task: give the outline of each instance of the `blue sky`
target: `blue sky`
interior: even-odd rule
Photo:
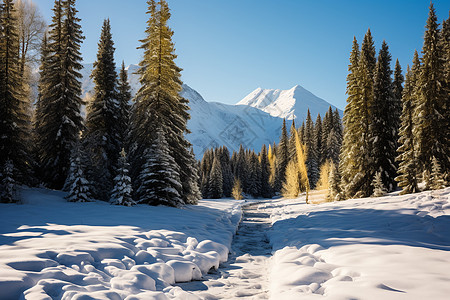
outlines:
[[[344,108],[348,59],[354,35],[360,43],[366,31],[370,26],[378,50],[384,38],[388,44],[394,61],[398,58],[404,71],[412,59],[413,51],[422,47],[424,28],[428,13],[429,0],[379,0],[375,1],[359,0],[276,0],[168,0],[172,15],[170,24],[174,32],[174,40],[178,57],[177,64],[183,68],[182,80],[200,93],[208,101],[217,101],[232,104],[237,102],[258,87],[267,88],[288,89],[298,84],[340,108]],[[85,62],[94,62],[103,18],[110,18],[116,49],[116,64],[124,60],[126,64],[139,63],[142,51],[135,49],[143,37],[147,18],[145,0],[78,0],[77,5],[83,31],[86,38],[82,46],[82,52]],[[449,17],[450,0],[434,0],[439,22]],[[52,16],[53,0],[34,0],[47,20]]]

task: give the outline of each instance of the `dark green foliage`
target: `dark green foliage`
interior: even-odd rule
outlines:
[[[17,194],[17,184],[15,180],[14,171],[14,166],[12,160],[7,160],[4,165],[1,173],[0,174],[0,203],[17,203],[19,200]]]
[[[269,198],[273,197],[272,190],[269,180],[270,176],[270,166],[268,158],[267,148],[266,145],[263,145],[260,154],[260,167],[261,171],[260,182],[260,195],[264,198]]]
[[[90,160],[89,167],[90,169],[88,178],[93,186],[93,197],[104,201],[108,201],[110,192],[113,186],[113,174],[115,173],[118,156],[122,142],[119,134],[121,130],[120,109],[117,99],[116,80],[117,76],[114,58],[114,45],[111,34],[111,29],[109,20],[105,20],[103,24],[100,40],[98,46],[97,60],[94,64],[94,68],[91,75],[95,85],[93,98],[88,107],[88,112],[86,120],[86,132],[83,138]]]
[[[276,150],[276,155],[277,159],[276,162],[276,167],[274,185],[274,192],[280,192],[283,184],[286,170],[289,159],[289,149],[288,147],[289,143],[287,133],[286,122],[287,121],[283,120],[282,130],[279,143]],[[242,181],[241,179],[241,183],[245,183]]]
[[[414,55],[414,62],[412,70],[407,70],[405,86],[403,91],[402,102],[403,106],[401,118],[401,125],[399,131],[399,142],[398,155],[396,159],[399,163],[398,176],[396,179],[398,186],[402,188],[401,194],[414,193],[418,191],[417,170],[417,166],[418,164],[415,151],[415,138],[413,133],[414,123],[414,108],[415,98],[417,95],[416,91],[417,73],[420,68],[420,64],[417,52],[417,50]]]
[[[253,151],[248,155],[249,176],[248,179],[248,187],[247,192],[254,197],[258,197],[260,196],[261,188],[261,168],[258,157]]]
[[[16,12],[12,0],[3,0],[2,10],[0,22],[0,166],[5,166],[8,160],[14,167],[12,179],[20,184],[29,184],[31,180],[31,174],[32,158],[30,154],[30,138],[31,134],[30,127],[31,124],[29,103],[26,97],[22,80],[19,69],[19,55],[18,57],[19,46],[17,20],[15,16]]]
[[[433,4],[430,4],[430,9],[425,31],[424,42],[422,51],[423,57],[417,84],[418,90],[418,96],[414,105],[415,124],[413,132],[416,138],[416,149],[418,156],[419,166],[419,170],[431,173],[432,163],[432,158],[435,157],[441,166],[443,173],[450,172],[450,163],[448,133],[448,126],[447,122],[449,97],[448,92],[445,87],[445,58],[443,45],[440,41],[440,30],[438,27],[437,18]]]
[[[295,122],[293,118],[292,123],[292,124],[290,128],[290,132],[288,144],[288,160],[296,159],[296,153],[295,138],[295,134],[297,130],[295,126]]]
[[[85,175],[86,166],[83,158],[85,154],[82,151],[80,145],[77,145],[74,150],[71,157],[71,163],[69,173],[65,185],[68,191],[66,198],[69,202],[89,202],[90,190],[90,184]]]
[[[126,148],[128,135],[130,115],[131,111],[130,103],[131,97],[131,88],[128,82],[128,76],[125,66],[124,62],[122,62],[121,69],[119,74],[119,78],[117,86],[117,98],[119,107],[118,124],[118,134],[120,143],[122,148]]]
[[[223,185],[222,168],[220,163],[220,159],[218,155],[215,155],[214,158],[209,178],[209,191],[208,195],[210,198],[217,199],[222,198],[223,194]]]
[[[319,169],[317,157],[317,153],[314,140],[315,139],[314,128],[314,124],[311,118],[311,114],[308,108],[305,131],[304,142],[306,146],[306,165],[308,173],[309,184],[311,189],[315,189],[314,188],[319,178]]]
[[[219,159],[221,165],[223,184],[222,190],[225,197],[231,197],[231,194],[233,186],[234,181],[234,177],[231,166],[230,159],[230,154],[228,149],[224,146],[223,146],[215,150]]]
[[[320,170],[320,166],[326,161],[323,160],[322,153],[323,155],[322,138],[323,133],[322,126],[322,120],[320,114],[318,114],[315,124],[314,129],[314,148],[316,149],[317,163]]]
[[[182,189],[178,167],[174,161],[173,157],[170,155],[169,146],[165,138],[167,134],[162,131],[162,129],[158,129],[156,133],[156,138],[149,149],[145,151],[144,156],[145,163],[142,167],[139,177],[140,184],[136,192],[137,202],[141,204],[158,205],[164,205],[178,207],[183,203],[181,199],[180,193]]]
[[[46,70],[42,71],[39,85],[40,91],[40,113],[43,118],[39,121],[37,130],[40,152],[40,158],[43,180],[51,188],[61,189],[66,180],[69,169],[71,152],[78,140],[80,132],[84,129],[80,109],[83,102],[80,97],[81,93],[80,72],[82,68],[81,61],[80,45],[83,38],[81,28],[79,24],[80,19],[76,17],[75,0],[55,0],[54,15],[49,29],[48,40],[48,56],[46,61],[43,65]]]
[[[370,106],[370,113],[369,138],[371,153],[371,171],[379,172],[382,183],[388,192],[393,191],[396,186],[395,178],[397,175],[397,167],[395,161],[397,154],[397,136],[399,120],[397,118],[401,115],[397,112],[398,104],[398,100],[394,97],[392,80],[391,78],[392,72],[390,67],[391,59],[387,44],[384,40],[379,54],[374,75],[374,98]]]
[[[135,204],[132,198],[132,190],[131,179],[128,174],[129,172],[129,165],[127,161],[127,157],[126,153],[124,149],[120,153],[119,160],[117,164],[117,169],[116,176],[114,179],[114,187],[111,193],[110,200],[111,204],[118,205],[131,206]]]

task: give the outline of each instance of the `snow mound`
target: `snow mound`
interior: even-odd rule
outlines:
[[[23,205],[2,204],[0,212],[0,299],[101,299],[189,299],[195,296],[173,285],[177,282],[199,280],[211,269],[217,269],[220,263],[227,261],[232,238],[241,217],[241,201],[227,200],[202,200],[198,206],[187,206],[181,209],[140,205],[133,207],[113,206],[103,202],[81,203],[69,203],[64,200],[64,193],[42,189],[26,189],[21,192],[25,200]]]

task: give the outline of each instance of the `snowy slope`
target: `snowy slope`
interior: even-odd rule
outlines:
[[[187,137],[189,141],[193,144],[193,148],[197,158],[201,159],[204,151],[209,148],[225,145],[230,151],[237,151],[241,144],[246,148],[253,149],[259,151],[263,144],[271,144],[276,141],[278,141],[281,130],[282,120],[253,107],[230,105],[205,101],[201,95],[187,85],[183,85],[182,96],[189,100],[190,112],[191,118],[188,122],[188,128],[191,132]],[[94,88],[94,84],[89,77],[92,71],[93,64],[85,64],[82,73],[82,88],[84,96]],[[128,68],[128,76],[133,96],[137,92],[140,86],[139,81],[139,77],[136,73],[139,67],[131,64]]]
[[[270,89],[266,89],[258,88],[252,92],[236,104],[239,105],[248,105],[262,110],[273,116],[289,119],[295,119],[301,122],[306,120],[307,111],[309,109],[314,122],[319,112],[323,118],[330,105],[332,106],[333,110],[337,108],[324,100],[316,96],[301,86],[297,85],[288,90]],[[341,116],[343,111],[339,110],[341,114]]]
[[[374,299],[449,299],[450,291],[450,187],[442,190],[400,196],[395,193],[384,197],[358,199],[315,205],[306,205],[304,197],[293,199],[285,199],[266,204],[265,209],[271,211],[272,228],[269,232],[269,238],[273,248],[273,253],[270,281],[271,299]]]

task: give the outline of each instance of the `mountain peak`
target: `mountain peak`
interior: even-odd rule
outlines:
[[[330,106],[334,109],[337,108],[326,101],[316,96],[306,89],[299,85],[296,85],[289,90],[269,89],[258,88],[252,92],[236,104],[239,105],[246,105],[254,107],[264,111],[274,116],[289,119],[297,119],[301,121],[306,120],[307,110],[309,109],[312,115],[315,116],[318,114],[324,115]]]

